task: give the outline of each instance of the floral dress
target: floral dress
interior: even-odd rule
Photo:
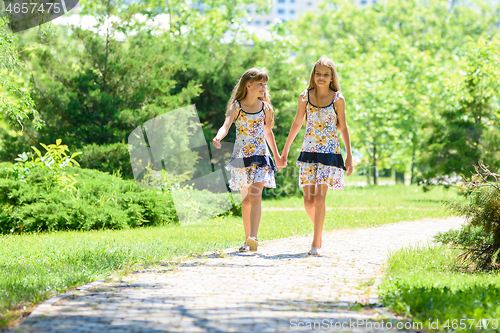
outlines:
[[[227,170],[231,172],[231,178],[229,181],[230,188],[235,191],[250,187],[251,184],[258,182],[263,182],[265,187],[272,188],[276,188],[274,173],[277,169],[269,153],[264,134],[264,127],[265,111],[269,111],[269,107],[267,103],[263,102],[261,111],[254,113],[250,113],[246,112],[242,109],[239,101],[235,101],[235,107],[238,112],[235,122],[236,128],[236,141],[234,147],[232,156],[226,167]]]
[[[297,160],[296,165],[300,166],[299,185],[301,187],[308,185],[327,184],[328,188],[337,189],[344,189],[344,174],[343,170],[346,170],[343,159],[341,154],[337,131],[337,114],[334,107],[334,102],[343,96],[340,91],[336,92],[331,104],[326,107],[318,107],[312,104],[309,100],[309,91],[305,90],[303,96],[303,101],[307,101],[306,108],[307,118],[305,135],[300,155]]]

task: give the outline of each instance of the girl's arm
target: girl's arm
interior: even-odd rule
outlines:
[[[306,111],[306,107],[307,101],[304,100],[304,94],[307,94],[307,92],[302,92],[304,93],[300,94],[298,105],[298,110],[294,121],[291,127],[287,140],[283,149],[282,155],[283,161],[286,167],[286,163],[290,147],[299,131],[302,126]]]
[[[343,97],[340,97],[334,104],[338,119],[338,123],[337,127],[340,132],[342,136],[347,154],[346,161],[345,161],[347,172],[348,177],[353,171],[353,165],[351,148],[349,131],[346,122],[345,105],[345,101]]]
[[[225,120],[223,125],[220,128],[217,133],[213,140],[214,146],[218,149],[222,148],[221,147],[220,141],[226,136],[237,114],[234,104],[230,106],[229,110],[228,115]]]
[[[270,123],[271,125],[271,112],[267,112],[265,117],[264,126],[264,132],[265,138],[272,152],[277,166],[279,171],[281,171],[282,164],[282,160],[280,155],[279,155],[274,135]]]

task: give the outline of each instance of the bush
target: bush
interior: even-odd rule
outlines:
[[[469,224],[467,225],[463,225],[461,229],[457,230],[452,230],[438,234],[433,238],[438,242],[445,244],[457,245],[464,248],[471,248],[475,247],[479,244],[489,245],[493,244],[493,234],[486,232],[482,226],[473,226]]]
[[[130,180],[126,180],[94,170],[81,169],[69,167],[65,169],[67,173],[78,180],[74,185],[76,190],[70,190],[62,191],[55,187],[50,190],[46,189],[46,180],[52,173],[51,169],[34,166],[24,176],[24,181],[15,180],[13,169],[7,168],[0,170],[0,232],[4,233],[39,231],[109,229],[121,229],[149,225],[162,225],[177,221],[177,215],[169,192],[142,189]]]
[[[465,227],[457,233],[449,233],[440,237],[444,240],[449,241],[454,244],[463,246],[466,250],[461,256],[464,260],[470,260],[476,268],[481,270],[485,269],[500,268],[500,175],[490,172],[487,166],[480,163],[479,167],[475,165],[476,173],[470,180],[466,180],[461,188],[468,200],[464,201],[447,201],[446,204],[461,215],[465,215],[471,226]]]
[[[241,201],[237,205],[229,193],[214,193],[208,190],[200,190],[185,188],[176,192],[175,195],[182,197],[182,205],[176,205],[178,217],[184,224],[201,221],[208,217],[219,215],[226,215],[241,216]]]
[[[188,185],[180,187],[186,175],[176,176],[166,173],[165,170],[157,171],[149,169],[140,187],[132,180],[124,180],[119,177],[96,170],[75,168],[79,165],[73,158],[81,154],[79,151],[68,156],[69,148],[58,139],[55,144],[47,145],[41,144],[47,151],[43,156],[39,150],[32,146],[36,154],[30,153],[19,154],[15,165],[5,164],[0,170],[0,233],[67,230],[116,229],[121,229],[146,225],[160,225],[175,222],[194,222],[220,214],[237,213],[240,209],[236,204],[234,209],[226,193],[219,194],[208,191],[199,191]],[[176,207],[174,204],[172,188],[176,189]]]
[[[85,146],[81,149],[82,153],[78,158],[81,168],[95,169],[112,174],[118,171],[124,179],[134,179],[131,166],[128,144],[124,143],[114,143],[107,145],[101,145],[93,144]]]

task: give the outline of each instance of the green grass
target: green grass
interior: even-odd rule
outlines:
[[[164,261],[171,262],[182,257],[239,246],[244,239],[241,217],[227,216],[213,219],[186,227],[173,226],[147,227],[125,230],[110,230],[79,232],[56,232],[50,233],[0,236],[0,328],[11,323],[16,309],[38,303],[46,298],[87,282],[108,277],[115,272],[125,272],[132,264],[140,263],[151,265]],[[349,188],[344,191],[328,191],[327,206],[336,208],[326,212],[325,229],[365,227],[429,217],[447,217],[452,213],[441,206],[439,201],[443,196],[452,197],[453,191],[445,192],[438,189],[423,195],[420,188],[414,187],[395,186],[391,187],[370,187],[363,189]],[[279,201],[263,201],[263,207],[295,207],[299,210],[285,211],[263,211],[259,233],[259,241],[311,234],[312,226],[304,210],[302,198],[285,198]]]
[[[449,249],[445,246],[427,247],[419,248],[405,248],[390,255],[387,266],[385,279],[381,285],[381,298],[386,305],[400,314],[409,315],[416,321],[420,321],[424,323],[423,327],[429,327],[429,322],[439,323],[439,330],[444,331],[455,328],[460,332],[500,332],[500,306],[498,302],[500,298],[500,272],[488,273],[472,273],[460,268],[456,261],[456,257],[461,251]],[[487,320],[496,319],[496,330],[494,322],[490,322],[486,329]],[[471,319],[461,323],[459,319]]]
[[[410,186],[396,185],[394,186],[373,186],[361,187],[347,186],[345,190],[335,191],[329,189],[326,201],[326,206],[343,208],[348,207],[378,208],[382,209],[389,208],[401,208],[417,210],[420,209],[430,210],[435,209],[443,210],[440,201],[445,198],[451,199],[457,197],[456,190],[452,189],[447,190],[443,188],[439,187],[425,193],[422,188],[414,185]],[[303,207],[303,198],[297,196],[280,198],[276,200],[272,199],[263,201],[262,207]]]

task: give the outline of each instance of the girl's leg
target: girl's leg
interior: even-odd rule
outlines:
[[[304,200],[304,204],[306,212],[310,218],[312,223],[314,223],[315,210],[314,205],[315,199],[314,199],[316,191],[317,191],[316,186],[317,185],[307,185],[303,187]]]
[[[250,192],[249,188],[244,188],[246,189],[241,189],[242,201],[242,215],[244,228],[245,236],[245,241],[250,235],[251,230],[250,223],[251,204],[250,197]]]
[[[249,194],[251,206],[250,215],[250,236],[257,237],[258,228],[259,228],[261,216],[261,202],[263,186],[264,185],[262,182],[258,182],[252,184],[250,188],[250,196]]]
[[[325,215],[325,211],[326,209],[325,204],[328,187],[328,185],[324,184],[316,185],[317,191],[314,197],[314,209],[315,207],[314,216],[314,236],[312,246],[313,247],[321,248],[322,236],[322,232],[324,223]]]

